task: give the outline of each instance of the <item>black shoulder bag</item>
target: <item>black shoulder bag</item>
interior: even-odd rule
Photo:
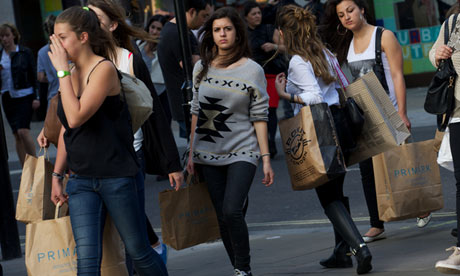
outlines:
[[[454,102],[455,81],[457,77],[457,74],[453,65],[451,57],[445,60],[440,60],[437,70],[428,88],[424,106],[426,112],[437,115],[437,126],[440,131],[444,131],[446,128],[450,117],[454,108]],[[457,13],[453,19],[450,33],[449,32],[448,19],[444,22],[444,44],[447,44],[449,39],[449,35],[454,30],[458,15]]]

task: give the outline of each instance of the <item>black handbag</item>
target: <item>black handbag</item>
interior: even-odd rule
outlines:
[[[437,121],[439,131],[444,131],[447,126],[450,117],[454,108],[454,97],[455,83],[457,76],[457,74],[453,65],[451,58],[444,60],[440,60],[437,70],[432,80],[429,85],[424,105],[424,108],[426,112],[437,115]],[[448,44],[449,36],[448,18],[444,24],[444,44]],[[454,31],[458,14],[456,14],[453,19],[452,27],[450,32]]]
[[[341,145],[343,151],[346,159],[357,147],[357,140],[361,133],[365,122],[364,115],[363,111],[352,97],[346,97],[345,92],[345,88],[342,82],[337,69],[334,65],[331,64],[336,74],[336,77],[341,87],[340,91],[338,91],[340,102],[340,111],[344,119],[341,123],[341,127],[337,127],[342,144]]]

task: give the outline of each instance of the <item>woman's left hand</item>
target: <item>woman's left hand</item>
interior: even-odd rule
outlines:
[[[69,71],[69,69],[68,56],[66,51],[62,45],[62,42],[60,38],[54,34],[50,37],[51,42],[50,46],[50,50],[48,53],[50,59],[56,71]]]
[[[278,95],[281,96],[284,92],[285,94],[286,84],[286,77],[285,73],[279,73],[276,77],[275,81],[275,85]]]
[[[268,187],[269,186],[273,184],[274,180],[274,174],[269,158],[268,161],[263,160],[263,167],[264,177],[262,181],[263,184]]]
[[[184,177],[182,172],[180,171],[176,172],[175,172],[168,174],[171,187],[172,187],[177,191],[178,191],[184,180]]]

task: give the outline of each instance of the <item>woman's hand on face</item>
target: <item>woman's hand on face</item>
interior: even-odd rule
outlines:
[[[50,59],[56,71],[69,71],[68,56],[66,51],[62,45],[62,42],[60,38],[54,34],[50,37],[51,42],[50,46],[50,50],[48,53]]]
[[[51,200],[56,206],[58,202],[65,203],[63,202],[67,202],[68,198],[68,195],[64,195],[63,193],[63,189],[62,180],[56,177],[52,177],[52,183]]]
[[[44,129],[43,127],[37,138],[37,143],[39,144],[40,148],[48,148],[49,146],[49,142],[45,136],[44,133]]]
[[[436,63],[443,59],[447,59],[451,57],[452,55],[453,49],[446,45],[441,45],[436,49],[435,56]]]
[[[273,184],[274,180],[274,174],[273,170],[271,166],[270,159],[268,159],[268,161],[263,160],[263,167],[264,177],[262,180],[262,184],[263,184],[268,187],[269,186]]]
[[[275,81],[275,85],[278,95],[280,95],[281,96],[284,92],[285,94],[286,84],[286,80],[285,73],[279,73],[276,77]]]

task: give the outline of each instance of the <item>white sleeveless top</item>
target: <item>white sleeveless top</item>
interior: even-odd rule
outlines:
[[[362,53],[356,54],[354,48],[354,37],[350,43],[347,58],[347,62],[354,80],[362,76],[371,71],[375,63],[375,45],[376,33],[377,27],[375,27],[369,44],[367,49]],[[391,76],[390,67],[386,55],[382,50],[382,60],[385,76],[389,91],[389,96],[391,101],[398,111],[397,103],[393,81]]]
[[[118,56],[117,55],[116,65],[117,67],[121,72],[126,73],[131,75],[130,62],[130,61],[133,57],[132,53],[130,52],[126,49],[122,49],[121,52],[117,50]],[[143,133],[141,128],[139,128],[139,129],[134,135],[134,137],[133,146],[136,152],[140,150],[142,146],[143,138]]]

